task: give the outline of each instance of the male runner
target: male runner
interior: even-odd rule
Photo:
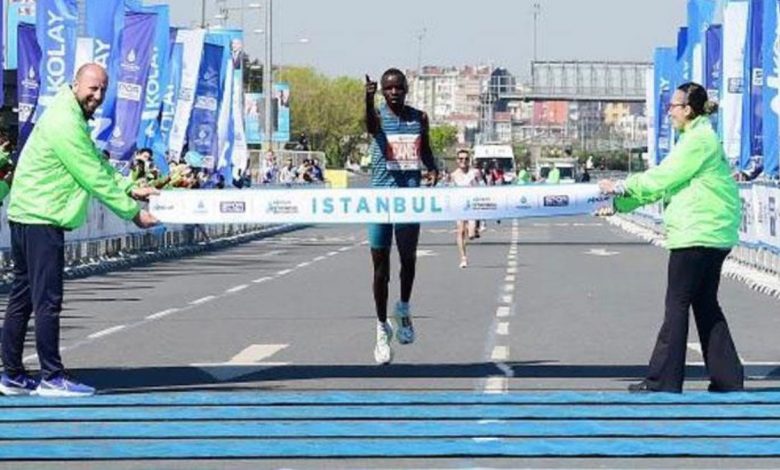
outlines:
[[[439,177],[430,146],[428,117],[423,111],[404,105],[408,89],[406,77],[399,69],[391,68],[384,72],[380,81],[384,102],[377,111],[375,107],[375,94],[379,86],[366,75],[365,96],[367,130],[372,139],[370,151],[372,166],[372,187],[419,187],[422,179],[421,169],[424,164],[433,179],[433,185]],[[394,315],[396,320],[397,338],[400,344],[410,344],[415,340],[409,304],[415,275],[416,255],[420,229],[419,224],[370,224],[368,233],[374,271],[373,282],[373,292],[378,323],[374,356],[377,363],[386,364],[392,361],[392,351],[390,344],[394,331],[387,320],[387,307],[390,266],[390,249],[394,232],[400,260],[400,300],[395,305]]]

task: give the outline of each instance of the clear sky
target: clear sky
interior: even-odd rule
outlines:
[[[533,56],[533,0],[398,0],[381,2],[369,0],[273,0],[275,63],[281,60],[284,64],[311,65],[329,76],[346,75],[362,78],[365,72],[377,77],[387,67],[415,68],[421,51],[422,64],[443,65],[487,64],[506,67],[514,74],[526,76]],[[686,20],[686,0],[538,0],[541,10],[538,22],[538,55],[540,60],[632,60],[651,61],[654,46],[675,45],[677,28]],[[224,4],[231,8],[226,26],[241,28],[243,19],[246,48],[250,56],[262,58],[264,36],[251,31],[264,28],[262,10],[245,8],[252,3],[265,4],[265,0],[227,0]],[[190,26],[201,22],[201,0],[169,0],[173,25]],[[206,0],[206,22],[217,24],[217,0]],[[417,36],[424,28],[426,33],[420,43]],[[310,40],[305,44],[295,43],[303,38]]]

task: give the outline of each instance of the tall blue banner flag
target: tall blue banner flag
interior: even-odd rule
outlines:
[[[18,42],[17,35],[19,23],[35,24],[36,20],[36,9],[35,0],[18,0],[8,3],[6,12],[7,16],[6,33],[7,31],[6,54],[6,67],[10,70],[17,69],[17,64]]]
[[[671,122],[668,115],[668,108],[674,88],[672,86],[673,78],[677,64],[677,58],[676,49],[669,47],[661,47],[654,50],[654,91],[656,98],[656,163],[660,163],[671,150],[672,138],[672,129]]]
[[[690,57],[688,53],[688,27],[681,27],[678,31],[678,37],[676,55],[676,63],[673,82],[674,87],[678,86],[691,80],[691,68]]]
[[[202,166],[210,170],[215,169],[218,149],[217,130],[217,122],[221,91],[223,60],[223,46],[205,42],[199,71],[194,104],[188,130],[188,140],[190,150],[194,150],[202,156]]]
[[[132,12],[125,14],[125,24],[122,34],[120,50],[121,58],[117,83],[116,120],[107,147],[113,160],[125,161],[130,159],[135,148],[139,125],[144,104],[145,89],[150,67],[154,34],[156,23],[156,15],[152,13],[138,13]]]
[[[74,76],[74,67],[77,35],[78,29],[78,12],[76,0],[38,0],[36,7],[37,25],[36,31],[38,42],[41,48],[42,56],[39,72],[41,79],[41,86],[39,98],[39,104],[36,110],[36,118],[41,115],[61,86],[69,84]]]
[[[704,85],[707,90],[708,97],[720,103],[721,101],[720,92],[721,88],[723,56],[722,45],[722,25],[711,25],[707,30],[705,34],[705,48],[706,54],[704,76]],[[710,118],[714,128],[718,130],[718,113],[714,113]]]
[[[778,165],[780,150],[778,134],[780,133],[780,21],[780,0],[764,0],[764,6],[762,46],[764,71],[764,85],[762,89],[763,128],[764,174],[771,177],[776,177],[780,175]]]
[[[19,155],[32,130],[33,124],[33,118],[38,100],[41,81],[38,71],[41,59],[41,50],[38,43],[34,24],[19,23],[17,29],[17,57],[18,61],[17,78],[18,120],[19,124],[16,150]]]
[[[742,126],[740,160],[740,169],[745,170],[752,165],[761,164],[763,149],[762,142],[763,138],[762,127],[763,123],[762,116],[762,95],[763,81],[762,52],[761,48],[762,34],[763,0],[750,0],[748,23],[748,33],[745,46],[744,63],[744,74],[746,87],[742,103]]]
[[[155,156],[155,160],[159,159],[158,155],[167,161],[167,156],[169,139],[174,120],[176,104],[176,98],[179,93],[181,79],[183,50],[183,45],[180,43],[171,43],[171,49],[169,65],[168,79],[162,101],[162,107],[160,115],[160,122],[152,149]]]
[[[108,72],[110,78],[102,105],[97,109],[90,124],[92,128],[92,136],[100,148],[105,147],[114,123],[117,84],[115,79],[117,71],[114,69],[120,41],[120,32],[123,24],[124,6],[122,0],[86,0],[86,34],[94,40],[93,60],[104,67]]]
[[[165,87],[167,83],[167,79],[169,56],[169,5],[154,5],[144,9],[144,11],[156,14],[156,20],[155,35],[148,79],[146,86],[146,92],[143,111],[137,139],[138,148],[152,147],[159,123],[159,116]],[[167,165],[164,158],[155,159],[156,166]]]

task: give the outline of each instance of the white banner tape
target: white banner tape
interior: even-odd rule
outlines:
[[[569,185],[529,185],[525,186],[418,188],[375,188],[329,189],[320,188],[252,190],[180,190],[162,191],[160,195],[151,197],[149,206],[153,215],[163,222],[184,224],[263,223],[408,223],[465,220],[507,219],[516,218],[589,214],[604,206],[612,206],[611,198],[601,195],[596,184],[573,184]]]

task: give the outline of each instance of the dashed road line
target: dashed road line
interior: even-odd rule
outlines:
[[[230,294],[238,292],[243,290],[250,286],[246,285],[248,284],[242,284],[244,285],[239,285],[226,290],[225,293]]]
[[[118,326],[111,327],[89,335],[88,336],[89,339],[95,339],[115,333],[126,328],[126,325],[116,325]]]
[[[179,311],[181,309],[177,308],[171,308],[164,310],[147,316],[145,319],[150,320],[154,320],[165,317],[166,316]]]
[[[190,302],[188,303],[191,305],[200,305],[208,302],[217,298],[213,295],[209,295],[204,297],[203,297]]]

